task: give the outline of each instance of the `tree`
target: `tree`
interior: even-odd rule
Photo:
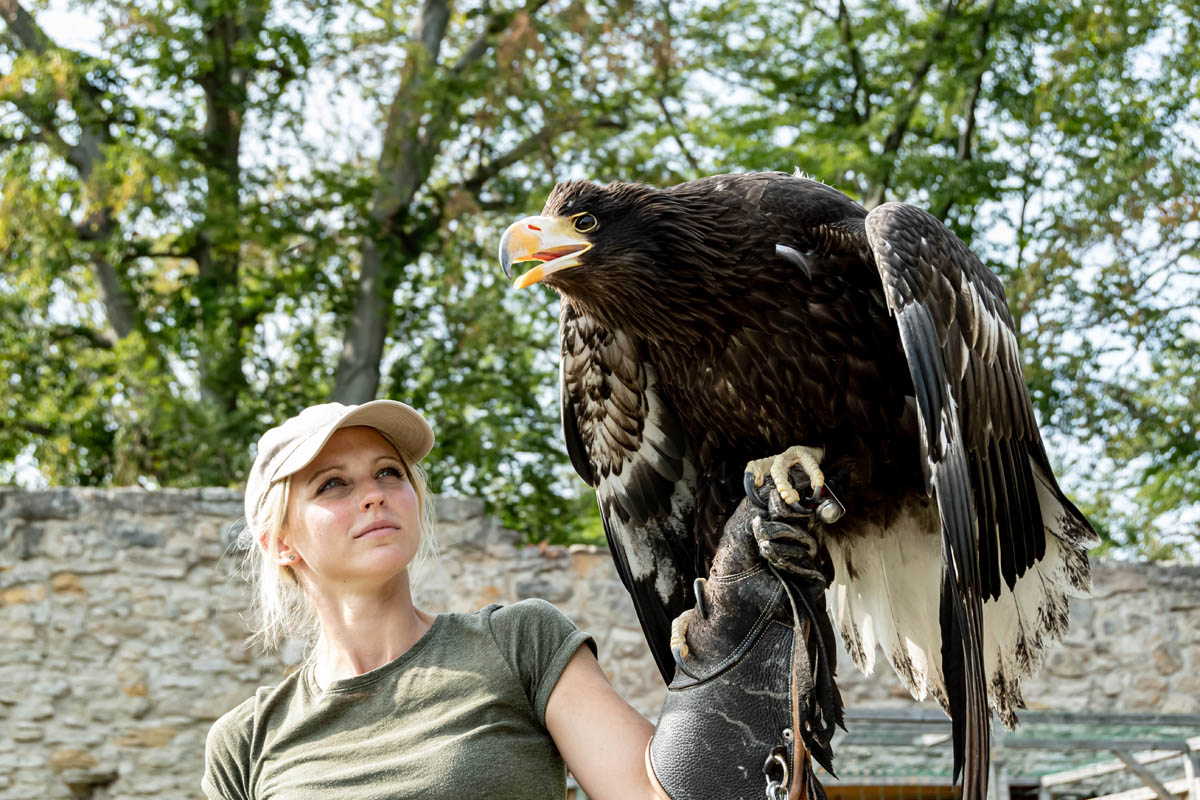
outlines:
[[[442,0],[392,4],[138,0],[84,6],[106,21],[97,56],[58,48],[16,0],[0,0],[6,27],[0,39],[0,259],[0,357],[9,387],[0,404],[13,435],[0,439],[0,466],[29,461],[55,483],[202,485],[237,482],[249,459],[245,443],[272,421],[331,395],[348,402],[393,395],[429,413],[441,438],[432,463],[436,488],[484,496],[506,522],[533,539],[596,533],[596,512],[567,465],[557,431],[555,297],[543,290],[515,293],[497,278],[493,249],[500,228],[540,205],[555,179],[637,179],[664,185],[715,172],[799,168],[873,205],[893,198],[915,202],[943,218],[1005,281],[1025,352],[1027,377],[1061,476],[1112,546],[1159,557],[1179,554],[1200,540],[1197,358],[1198,121],[1197,7],[1187,0],[1076,6],[1030,0],[948,0],[925,6],[879,0],[748,0],[471,2],[459,7]]]
[[[428,411],[442,436],[434,460],[434,486],[515,501],[499,510],[525,531],[558,535],[582,525],[578,485],[564,484],[565,462],[551,415],[554,364],[542,352],[555,327],[543,295],[513,296],[493,278],[492,231],[550,188],[554,143],[563,142],[576,161],[635,123],[646,21],[630,3],[476,3],[454,8],[445,0],[400,5],[136,0],[82,6],[105,24],[96,56],[54,44],[19,0],[3,0],[4,34],[0,39],[0,171],[5,176],[1,216],[0,351],[8,388],[0,402],[13,434],[4,438],[0,459],[11,466],[22,456],[54,483],[184,485],[235,484],[248,466],[248,443],[274,420],[325,398],[357,403],[380,395],[404,398]],[[358,131],[313,119],[340,101],[368,109]],[[541,491],[538,504],[515,502]],[[323,86],[333,96],[314,103]]]
[[[698,172],[796,167],[859,198],[868,207],[896,199],[919,204],[945,220],[1004,279],[1026,358],[1026,375],[1063,478],[1101,530],[1108,546],[1160,557],[1198,554],[1200,539],[1200,450],[1196,447],[1200,402],[1194,370],[1200,330],[1200,256],[1198,57],[1199,12],[1194,2],[1065,4],[1018,0],[946,0],[936,5],[836,0],[798,0],[779,3],[693,4],[677,15],[695,21],[679,70],[693,76],[690,107],[711,103],[717,111],[687,120],[689,148]]]

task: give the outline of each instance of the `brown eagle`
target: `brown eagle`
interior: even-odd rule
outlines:
[[[980,800],[986,789],[991,707],[1011,727],[1022,704],[1019,681],[1039,667],[1046,641],[1064,636],[1068,619],[1067,595],[1087,593],[1090,581],[1086,549],[1098,539],[1055,480],[1036,424],[1002,284],[941,221],[914,207],[891,202],[869,211],[824,183],[780,173],[713,176],[664,189],[625,183],[565,182],[554,188],[541,214],[510,225],[499,246],[506,275],[515,262],[540,262],[515,280],[519,288],[543,281],[561,294],[561,416],[568,453],[579,475],[595,488],[614,560],[666,681],[675,670],[668,637],[671,622],[694,604],[693,581],[704,576],[724,522],[741,499],[747,469],[761,480],[763,457],[783,453],[773,470],[781,495],[794,502],[799,496],[782,477],[794,462],[806,462],[815,501],[832,486],[846,513],[840,520],[813,523],[836,574],[827,594],[829,612],[858,668],[871,673],[878,645],[915,698],[933,694],[953,720],[956,777],[963,767],[965,796]]]

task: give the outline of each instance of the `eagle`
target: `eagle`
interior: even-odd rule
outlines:
[[[665,188],[632,183],[560,182],[540,213],[511,224],[500,240],[500,262],[507,275],[526,261],[517,288],[543,283],[560,293],[560,402],[566,448],[576,472],[595,489],[613,559],[665,681],[675,673],[670,625],[693,605],[725,522],[743,497],[770,472],[781,497],[793,506],[825,502],[812,524],[834,573],[826,594],[828,612],[856,666],[869,675],[880,650],[915,698],[935,697],[952,720],[955,780],[962,773],[965,796],[980,800],[986,791],[991,709],[1011,728],[1023,703],[1019,681],[1038,669],[1048,642],[1064,637],[1068,623],[1068,597],[1091,589],[1087,549],[1099,540],[1086,519],[1059,488],[1037,426],[1001,281],[940,220],[912,205],[888,202],[869,211],[838,190],[802,175],[756,173],[711,176]],[[798,462],[809,477],[811,494],[805,501],[785,475]]]

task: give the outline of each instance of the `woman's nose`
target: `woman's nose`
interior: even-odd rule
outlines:
[[[361,500],[363,509],[368,509],[373,505],[383,506],[385,502],[385,495],[378,483],[374,481],[370,481],[365,486]]]

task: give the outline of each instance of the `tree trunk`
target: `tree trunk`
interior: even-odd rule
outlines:
[[[452,66],[439,65],[439,53],[450,17],[448,0],[424,0],[419,13],[409,52],[398,89],[390,107],[377,172],[377,185],[369,214],[375,229],[363,241],[360,272],[353,315],[348,323],[337,368],[333,400],[351,405],[373,400],[378,392],[383,347],[393,320],[392,299],[402,279],[403,270],[420,254],[423,242],[436,231],[441,219],[441,208],[424,209],[419,223],[412,214],[415,197],[427,180],[460,105],[454,86],[457,76],[480,60],[519,14],[531,15],[544,6],[549,0],[529,0],[523,8],[492,12],[483,30]],[[441,84],[435,89],[425,87],[431,77]],[[529,146],[536,147],[543,137],[537,134]],[[435,107],[427,99],[435,97],[441,102]],[[524,153],[527,142],[512,151]],[[546,133],[561,129],[547,126]],[[498,163],[511,164],[504,156]],[[463,183],[470,185],[478,175]]]
[[[253,325],[254,318],[241,310],[239,277],[242,174],[239,162],[242,128],[247,105],[247,85],[251,73],[244,63],[248,57],[241,51],[253,52],[265,18],[266,6],[245,3],[208,21],[205,30],[209,69],[197,78],[206,99],[206,120],[199,155],[207,181],[205,218],[193,249],[198,271],[195,291],[199,304],[197,325],[200,348],[201,391],[205,400],[226,413],[235,411],[248,386],[242,367],[247,328]]]
[[[432,130],[444,128],[444,118],[421,126],[422,92],[426,76],[435,68],[449,18],[448,0],[425,0],[420,10],[412,39],[420,44],[410,48],[398,90],[389,109],[377,172],[377,184],[369,213],[375,229],[364,239],[354,312],[347,327],[337,369],[333,399],[348,404],[359,404],[374,399],[378,390],[383,347],[393,314],[391,302],[409,255],[401,242],[413,199],[429,175],[440,142]]]

